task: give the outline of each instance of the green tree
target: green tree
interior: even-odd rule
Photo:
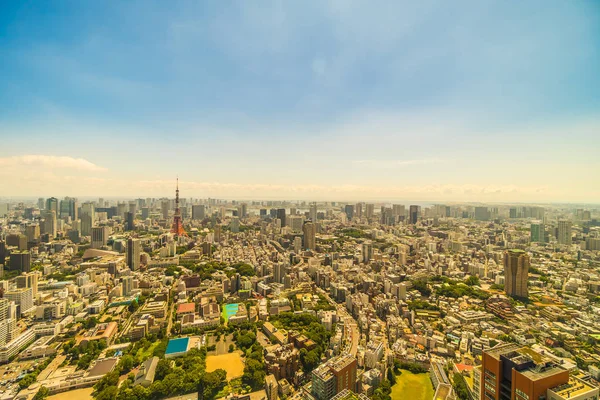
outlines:
[[[41,386],[37,393],[34,395],[33,400],[43,400],[49,396],[50,395],[50,391],[45,386]]]

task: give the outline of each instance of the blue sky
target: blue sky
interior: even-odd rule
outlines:
[[[7,195],[166,195],[172,191],[172,179],[178,174],[188,196],[214,197],[318,199],[408,199],[454,201],[599,201],[600,181],[592,178],[600,168],[600,6],[597,1],[364,1],[313,1],[202,2],[112,1],[3,2],[0,6],[0,170]]]

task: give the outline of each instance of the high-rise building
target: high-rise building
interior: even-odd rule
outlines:
[[[31,268],[31,253],[26,250],[21,251],[11,251],[10,256],[10,270],[17,270],[23,272],[29,272]]]
[[[375,205],[373,204],[366,204],[366,208],[365,215],[368,220],[372,220],[374,217],[374,209]]]
[[[409,221],[411,224],[415,224],[419,221],[421,212],[421,207],[417,205],[410,205],[409,210]]]
[[[304,235],[304,250],[316,250],[316,224],[308,221],[304,223],[302,230]]]
[[[58,218],[59,214],[59,202],[57,198],[53,197],[46,199],[46,205],[45,210],[48,211],[54,211],[55,214]]]
[[[9,206],[9,204],[7,203],[0,203],[0,217],[3,217],[8,216]]]
[[[140,240],[133,238],[129,238],[127,244],[127,264],[130,269],[134,271],[139,270],[140,265],[141,245]]]
[[[277,209],[276,214],[276,218],[280,220],[281,222],[281,227],[287,226],[286,223],[286,210],[283,208],[279,209]]]
[[[475,211],[474,215],[476,220],[481,221],[488,221],[490,218],[490,212],[488,208],[489,207],[475,207]]]
[[[8,300],[13,302],[20,307],[20,311],[19,316],[30,310],[34,306],[33,297],[33,288],[18,288],[4,292],[4,297]]]
[[[556,388],[569,382],[569,372],[556,364],[547,356],[537,353],[530,348],[514,344],[505,344],[483,351],[480,378],[480,400],[503,400],[507,399],[524,400],[535,400],[548,398],[547,393],[549,389]]]
[[[39,224],[30,224],[26,226],[25,233],[28,242],[36,242],[39,240],[40,236],[41,233]]]
[[[166,220],[169,216],[169,208],[170,204],[169,200],[165,199],[164,198],[161,202],[161,208],[162,218]]]
[[[363,203],[360,203],[360,202],[355,205],[354,212],[357,218],[362,218],[363,214]]]
[[[317,213],[318,211],[316,202],[312,202],[309,209],[309,216],[310,220],[314,223],[316,223],[317,219]]]
[[[540,221],[533,221],[530,226],[530,241],[534,243],[545,243],[545,229],[544,224]]]
[[[354,217],[354,206],[349,204],[345,206],[344,211],[346,215],[348,221],[351,221]]]
[[[364,242],[362,245],[362,249],[363,263],[369,263],[372,258],[373,260],[373,244],[370,242]]]
[[[523,298],[528,298],[528,274],[530,263],[530,256],[525,251],[516,249],[505,251],[504,256],[505,293],[509,296]]]
[[[393,216],[395,217],[396,221],[399,221],[404,220],[405,216],[405,205],[393,204],[392,206]]]
[[[123,296],[130,296],[133,289],[133,276],[123,276],[122,279],[122,290]]]
[[[195,220],[201,220],[205,218],[205,205],[193,205],[192,208],[192,219]]]
[[[240,229],[240,222],[239,217],[235,216],[234,215],[231,219],[230,226],[231,232],[235,233],[239,233]]]
[[[558,230],[557,239],[559,244],[566,245],[572,245],[572,225],[571,221],[567,220],[558,220]]]
[[[288,226],[293,232],[297,233],[302,232],[304,220],[304,217],[299,215],[291,215],[287,217]]]
[[[42,215],[43,219],[42,229],[42,233],[47,234],[52,238],[56,237],[57,233],[57,223],[56,212],[52,209],[46,209]]]
[[[107,226],[100,226],[98,227],[93,227],[91,233],[92,239],[91,244],[91,248],[98,249],[102,247],[107,245],[109,234],[110,236],[110,228]]]
[[[141,218],[144,220],[148,219],[150,214],[150,208],[148,207],[142,207],[141,210]]]
[[[345,390],[356,391],[357,361],[355,357],[349,354],[344,354],[330,359],[316,368],[312,373],[312,395],[318,400],[327,400],[331,399],[337,394]]]
[[[41,272],[35,271],[33,272],[23,273],[16,278],[17,288],[32,288],[32,295],[35,300],[38,292],[38,279]]]
[[[134,218],[135,214],[133,212],[129,211],[128,210],[125,214],[125,230],[129,231],[133,231],[135,227],[134,224]]]
[[[45,199],[43,198],[38,198],[38,202],[37,203],[39,210],[43,210],[45,206]]]
[[[67,197],[60,201],[60,218],[65,218],[70,217],[73,221],[78,219],[78,202],[73,198]]]

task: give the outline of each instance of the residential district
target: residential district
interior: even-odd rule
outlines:
[[[109,199],[80,200],[73,198],[3,199],[0,209],[0,399],[183,399],[348,399],[599,400],[600,369],[600,208],[592,205],[396,204],[287,201],[241,201],[180,198],[178,188],[175,198]]]

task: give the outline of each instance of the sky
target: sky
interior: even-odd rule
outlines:
[[[561,1],[557,0],[359,1],[345,0],[269,1],[58,1],[0,2],[0,196],[61,196],[148,197],[173,196],[177,175],[183,197],[257,199],[474,201],[489,202],[600,202],[600,2],[595,0]]]

